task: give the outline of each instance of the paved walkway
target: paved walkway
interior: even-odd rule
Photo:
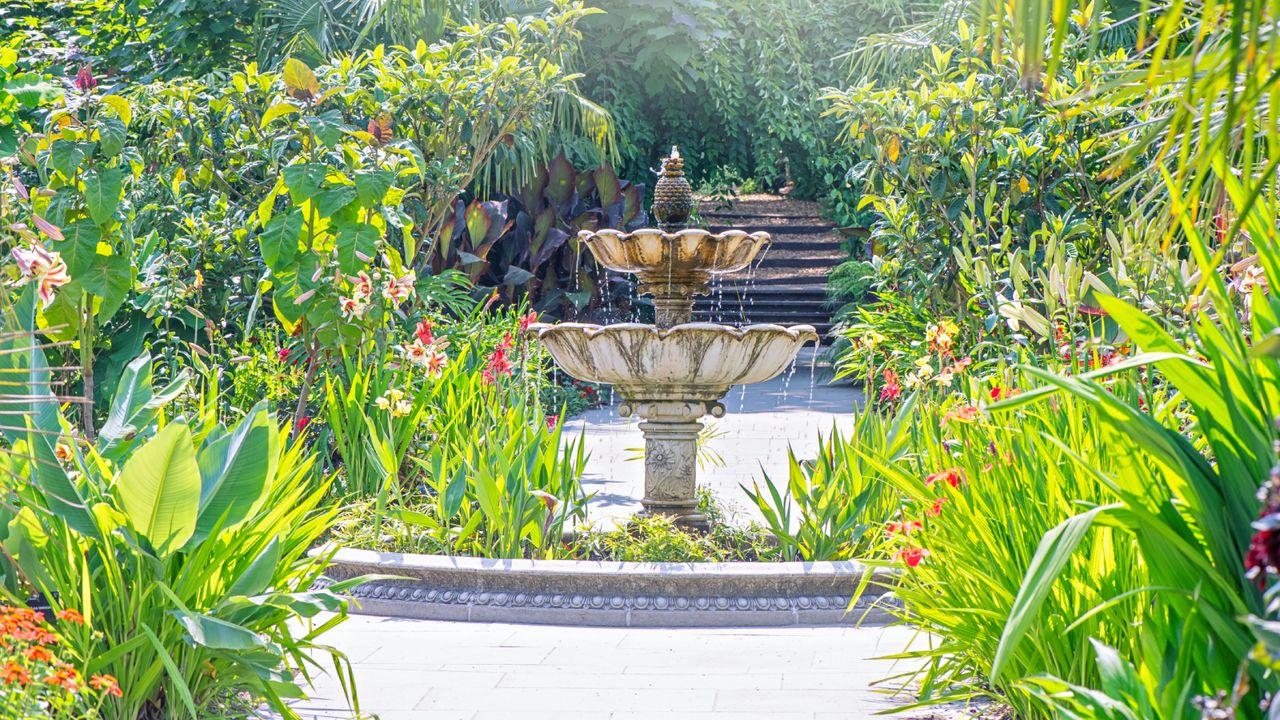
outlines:
[[[831,369],[814,364],[815,348],[806,347],[791,371],[763,384],[735,387],[723,401],[728,414],[720,419],[704,418],[718,434],[707,446],[722,458],[724,465],[699,468],[699,483],[712,489],[728,509],[737,510],[742,519],[759,519],[759,513],[739,487],[762,479],[765,472],[776,481],[786,482],[789,446],[804,460],[816,453],[818,434],[829,435],[834,426],[847,434],[856,421],[855,411],[862,401],[861,392],[846,383],[830,385]],[[640,499],[644,493],[644,466],[639,457],[645,441],[635,418],[618,418],[616,407],[608,406],[587,412],[567,423],[568,433],[584,432],[590,457],[583,480],[585,489],[596,494],[589,506],[589,519],[603,526],[641,511]]]
[[[477,624],[399,620],[358,615],[322,639],[346,652],[354,664],[363,714],[387,720],[859,720],[907,702],[872,687],[873,682],[908,670],[902,663],[878,658],[900,652],[920,636],[906,628],[636,629]],[[340,685],[329,675],[320,678],[312,699],[296,706],[305,720],[351,719]]]

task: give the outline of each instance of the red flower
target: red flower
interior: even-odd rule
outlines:
[[[278,359],[281,361],[285,361],[289,357],[290,351],[288,348],[281,348],[278,353]]]
[[[108,695],[116,697],[122,697],[122,692],[117,680],[113,675],[95,675],[90,679],[90,684],[93,689],[105,692]]]
[[[297,424],[297,430],[302,431],[308,426],[312,419],[311,416],[303,415],[298,419]]]
[[[890,537],[897,534],[908,535],[915,531],[923,528],[923,524],[919,521],[904,521],[900,523],[896,522],[890,523],[886,526],[886,535]]]
[[[896,558],[902,560],[909,567],[913,568],[918,566],[923,559],[929,555],[929,551],[918,547],[909,547],[898,551]]]
[[[97,81],[92,74],[90,65],[84,63],[79,69],[74,79],[74,84],[77,89],[83,92],[88,92],[97,87]]]
[[[79,612],[73,609],[68,608],[61,611],[56,615],[57,619],[66,622],[83,625],[84,623],[84,618]]]
[[[885,369],[883,375],[885,382],[880,395],[880,402],[891,401],[895,401],[900,397],[902,390],[897,373],[890,369]]]
[[[931,506],[926,512],[929,516],[936,517],[941,514],[943,504],[946,502],[947,498],[943,497],[944,498],[939,498],[934,501]]]
[[[932,486],[936,482],[945,481],[955,489],[964,480],[963,473],[959,468],[953,467],[930,475],[926,477],[925,482],[926,487]]]
[[[549,430],[554,430],[558,424],[560,419],[558,415],[547,415],[545,419],[546,424]]]
[[[530,325],[538,320],[538,313],[535,311],[531,311],[520,318],[519,325],[519,330],[523,332],[527,331]]]
[[[416,337],[420,340],[423,345],[431,345],[434,341],[432,330],[433,326],[429,320],[423,320],[418,322],[415,331]]]
[[[488,359],[486,366],[482,373],[482,377],[485,383],[492,384],[500,376],[505,375],[510,376],[512,372],[512,366],[507,356],[507,351],[511,346],[511,335],[508,333],[495,349]]]

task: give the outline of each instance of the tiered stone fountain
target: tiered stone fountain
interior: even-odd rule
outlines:
[[[625,400],[618,410],[624,416],[639,415],[645,439],[645,512],[669,514],[685,526],[706,527],[706,518],[697,512],[695,496],[698,440],[704,414],[722,418],[726,409],[720,401],[734,385],[764,382],[778,375],[792,363],[802,346],[819,338],[812,326],[749,325],[741,327],[691,321],[695,295],[706,295],[711,277],[746,269],[771,240],[768,234],[732,230],[717,234],[687,227],[694,201],[676,148],[664,162],[652,210],[659,227],[626,233],[615,230],[583,231],[578,235],[601,264],[614,271],[637,274],[641,293],[653,296],[656,324],[622,323],[603,326],[583,323],[536,324],[530,328],[564,370],[578,379],[613,385]]]

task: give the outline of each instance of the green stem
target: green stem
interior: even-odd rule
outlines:
[[[95,441],[96,432],[94,422],[94,396],[95,396],[92,343],[94,332],[94,318],[91,299],[87,292],[82,294],[82,299],[81,303],[83,315],[79,336],[80,360],[82,371],[84,402],[82,406],[81,423],[85,438],[90,442]]]

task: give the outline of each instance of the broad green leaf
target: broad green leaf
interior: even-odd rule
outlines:
[[[107,118],[102,121],[99,131],[99,143],[102,154],[108,158],[113,157],[122,151],[125,145],[127,134],[127,128],[124,122],[115,118]]]
[[[258,634],[240,625],[235,624],[204,614],[180,610],[171,610],[169,614],[176,618],[186,630],[192,642],[198,646],[214,649],[242,651],[263,648],[264,644]]]
[[[55,170],[68,179],[72,178],[85,158],[85,151],[78,142],[59,140],[53,143],[49,155],[49,163]]]
[[[271,585],[276,575],[278,566],[282,555],[282,547],[278,538],[273,538],[267,546],[243,572],[226,592],[226,596],[251,596],[258,595],[266,591]]]
[[[198,458],[201,481],[198,519],[192,540],[199,541],[208,536],[216,529],[227,530],[238,526],[264,501],[274,475],[278,451],[277,429],[264,404],[259,404],[232,432],[203,447]]]
[[[331,217],[352,203],[356,198],[356,188],[347,184],[334,187],[326,188],[318,192],[315,196],[315,206],[320,217],[326,218]]]
[[[130,103],[123,97],[116,95],[106,95],[100,98],[101,102],[112,108],[120,122],[126,127],[131,123],[132,111]]]
[[[144,353],[128,364],[117,384],[117,388],[107,420],[100,430],[96,445],[100,454],[110,459],[117,459],[132,446],[136,437],[154,423],[159,413],[159,409],[173,400],[185,389],[190,376],[185,369],[158,393],[154,391],[152,380],[152,359],[149,353]]]
[[[283,70],[282,78],[287,88],[295,92],[294,96],[302,98],[314,96],[319,93],[319,84],[316,76],[310,67],[296,58],[288,58]]]
[[[356,172],[354,179],[356,192],[361,205],[367,208],[375,208],[381,206],[393,182],[393,176],[390,171],[382,170]]]
[[[367,257],[373,257],[377,251],[377,243],[380,238],[380,233],[374,226],[366,224],[345,225],[338,229],[336,236],[337,249],[340,269],[346,274],[353,275],[366,266],[366,261],[360,259],[356,253],[361,253]]]
[[[299,237],[303,229],[304,219],[301,209],[295,208],[286,213],[275,215],[266,225],[259,237],[260,247],[263,260],[274,272],[292,265],[298,254]]]
[[[195,531],[200,494],[200,475],[190,430],[186,424],[176,422],[170,424],[134,452],[123,467],[116,488],[123,509],[134,529],[149,540],[162,553],[182,546]]]
[[[315,196],[319,191],[327,173],[326,169],[323,165],[312,163],[289,165],[282,170],[283,179],[291,198],[295,204],[301,204]]]
[[[54,244],[53,248],[61,253],[63,259],[72,278],[77,278],[89,272],[98,262],[98,246],[102,238],[100,228],[88,219],[80,219],[63,229],[63,240]]]
[[[282,101],[271,106],[264,114],[259,128],[265,128],[274,121],[280,118],[299,111],[300,107],[291,103],[286,101]]]
[[[96,262],[84,273],[76,281],[82,288],[100,300],[96,313],[98,322],[105,323],[110,319],[122,304],[132,287],[134,274],[133,268],[125,257],[118,255],[106,255],[98,254],[95,258]]]
[[[101,226],[107,224],[112,218],[120,202],[123,190],[123,171],[119,168],[93,170],[84,177],[86,205],[94,222]]]

